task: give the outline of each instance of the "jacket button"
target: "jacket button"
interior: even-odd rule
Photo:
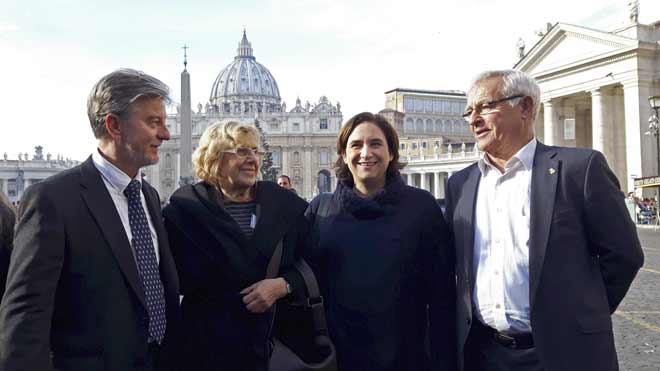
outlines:
[[[467,317],[466,322],[469,326],[471,323],[471,322],[470,318],[468,318]]]

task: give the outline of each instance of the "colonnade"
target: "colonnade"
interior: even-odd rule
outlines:
[[[450,176],[455,172],[453,171],[420,171],[418,172],[403,173],[402,176],[406,184],[429,191],[436,199],[444,199],[447,181]]]

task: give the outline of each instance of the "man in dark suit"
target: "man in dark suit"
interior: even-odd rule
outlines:
[[[38,371],[54,369],[65,371],[122,370],[158,370],[167,352],[162,351],[176,326],[178,310],[178,279],[161,217],[158,193],[140,177],[140,168],[158,162],[158,147],[170,137],[166,124],[165,106],[170,89],[159,80],[136,70],[120,69],[104,77],[93,87],[88,100],[88,116],[99,146],[84,163],[29,187],[22,199],[4,299],[0,308],[0,369],[4,371]]]
[[[447,219],[452,228],[456,247],[458,358],[464,370],[558,370],[619,370],[612,332],[611,316],[623,298],[644,260],[635,227],[627,213],[619,183],[600,152],[587,149],[546,146],[535,139],[533,125],[539,106],[540,90],[534,79],[519,71],[488,71],[477,77],[468,94],[468,104],[464,115],[484,156],[478,162],[455,174],[448,180],[447,203]]]

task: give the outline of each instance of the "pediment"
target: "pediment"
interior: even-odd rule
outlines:
[[[522,60],[517,63],[515,68],[534,75],[559,68],[613,53],[638,45],[638,41],[625,37],[587,28],[559,23],[554,26],[525,56]]]

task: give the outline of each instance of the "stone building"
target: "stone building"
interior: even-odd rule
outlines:
[[[30,158],[28,153],[19,153],[17,159],[9,159],[7,153],[4,153],[3,157],[0,161],[0,192],[4,192],[12,203],[17,203],[20,199],[26,188],[62,171],[79,164],[79,162],[68,159],[65,159],[60,156],[54,158],[48,153],[44,158],[42,146],[36,146],[34,155]]]
[[[622,189],[632,191],[634,186],[632,179],[656,175],[656,147],[654,138],[646,134],[651,111],[647,97],[660,94],[660,21],[647,25],[637,23],[637,16],[631,15],[626,26],[612,31],[598,30],[562,23],[556,23],[514,67],[531,74],[540,84],[542,107],[534,127],[538,138],[546,144],[592,148],[602,152],[620,181]]]
[[[378,112],[391,120],[401,138],[435,137],[442,136],[453,143],[459,143],[473,140],[469,127],[461,116],[467,102],[466,95],[463,91],[449,90],[428,90],[396,88],[386,92],[385,109]]]
[[[293,186],[302,197],[309,199],[320,191],[333,191],[336,181],[332,166],[336,158],[335,142],[343,120],[340,103],[333,104],[327,97],[323,96],[313,103],[296,100],[295,105],[287,110],[286,104],[281,100],[279,86],[271,72],[255,58],[252,47],[244,31],[234,60],[221,70],[211,87],[209,101],[204,104],[199,103],[190,115],[189,131],[192,137],[192,151],[196,146],[201,135],[208,125],[218,122],[236,121],[253,124],[256,118],[264,130],[278,174],[290,175]],[[182,133],[186,132],[185,98],[190,96],[187,70],[182,75],[182,107],[178,107],[176,113],[168,114],[167,123],[173,137],[160,148],[160,163],[145,169],[145,174],[158,190],[163,199],[167,199],[179,185],[180,176],[187,176],[181,173],[181,162],[191,162],[191,153],[184,154],[182,150]]]

